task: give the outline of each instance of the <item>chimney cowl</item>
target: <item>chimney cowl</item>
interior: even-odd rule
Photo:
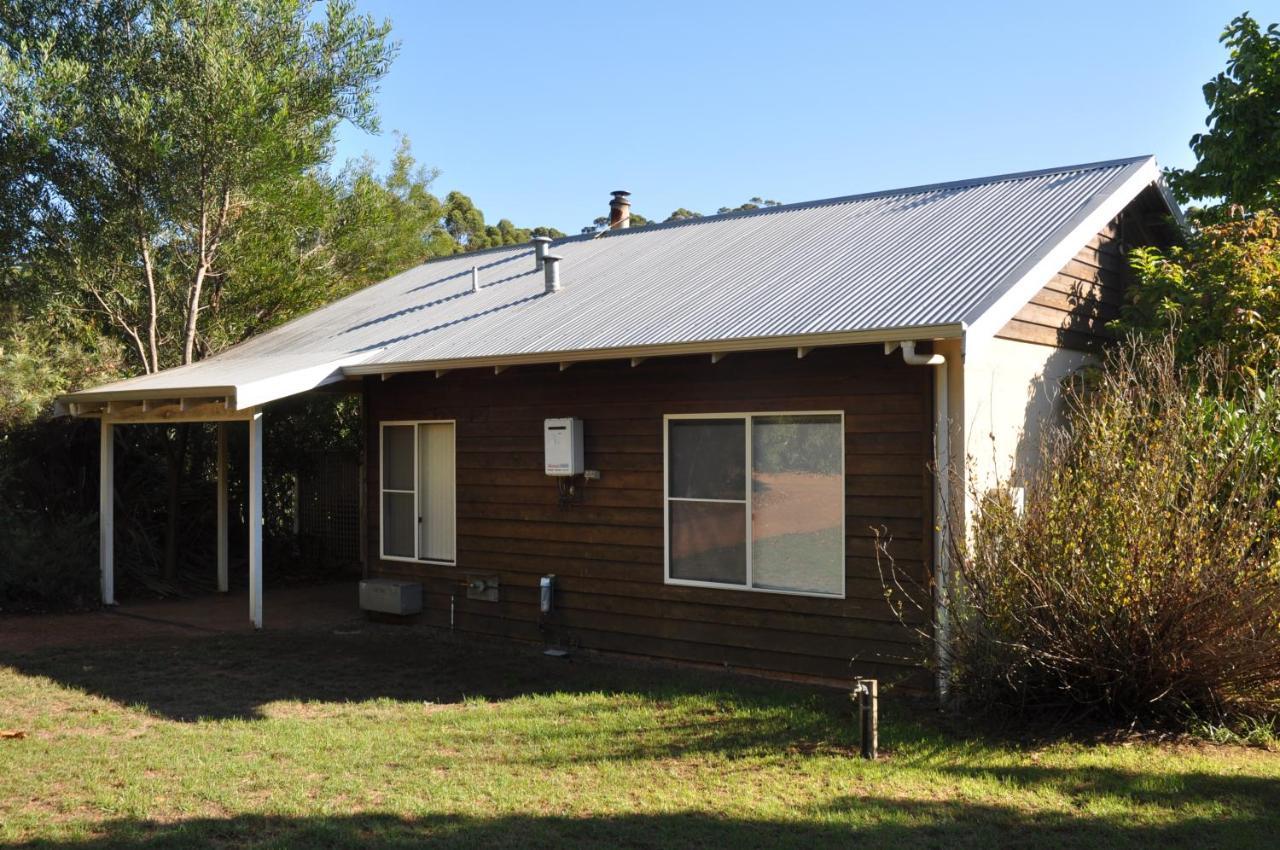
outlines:
[[[562,287],[559,274],[559,265],[562,257],[558,255],[548,253],[543,256],[543,261],[545,289],[546,294],[560,291]]]
[[[631,204],[629,200],[630,192],[625,190],[614,190],[611,194],[609,222],[609,229],[613,230],[630,228],[630,210]]]
[[[535,264],[535,270],[540,270],[543,268],[544,260],[553,238],[546,236],[534,236],[531,240],[534,246]]]

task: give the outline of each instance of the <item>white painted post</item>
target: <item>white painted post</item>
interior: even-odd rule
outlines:
[[[228,492],[227,469],[228,465],[227,448],[227,423],[217,423],[217,583],[218,591],[224,593],[229,591],[228,564]]]
[[[248,512],[249,534],[249,578],[250,618],[255,628],[262,629],[262,531],[263,527],[262,480],[262,414],[256,411],[249,421],[249,508]]]
[[[113,424],[104,417],[100,424],[100,573],[102,601],[104,605],[115,605],[113,548],[114,544],[114,457]]]

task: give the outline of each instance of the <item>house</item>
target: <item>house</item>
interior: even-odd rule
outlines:
[[[931,471],[978,458],[974,475],[989,476],[1025,464],[1037,432],[1052,415],[1056,386],[1097,352],[1124,296],[1127,248],[1174,239],[1180,217],[1150,156],[837,198],[630,229],[627,193],[613,193],[610,230],[433,260],[195,364],[72,394],[61,400],[66,413],[102,420],[102,594],[112,603],[112,428],[138,422],[246,423],[250,433],[249,516],[261,518],[262,418],[279,399],[329,386],[362,395],[366,433],[368,576],[410,579],[423,585],[426,621],[474,632],[802,677],[843,680],[852,672],[928,689],[917,641],[887,609],[874,554],[874,528],[888,531],[899,568],[922,577],[933,563],[945,574],[939,528],[956,493],[936,486]],[[250,618],[263,622],[261,522],[250,522]],[[220,488],[220,584],[226,589],[226,486]],[[540,609],[540,582],[554,576],[551,611]],[[945,610],[920,615],[945,625]]]

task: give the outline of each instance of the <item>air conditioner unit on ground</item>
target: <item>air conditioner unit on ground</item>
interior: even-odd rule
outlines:
[[[361,610],[400,615],[416,614],[422,612],[422,587],[421,583],[382,579],[368,579],[360,582],[359,591]]]

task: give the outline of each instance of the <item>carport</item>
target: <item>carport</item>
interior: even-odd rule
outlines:
[[[262,550],[263,506],[262,466],[263,408],[270,402],[323,387],[339,389],[345,378],[341,367],[364,360],[365,355],[285,355],[220,359],[167,370],[64,396],[57,401],[59,414],[100,420],[100,575],[102,604],[115,606],[114,521],[115,495],[114,478],[115,430],[117,426],[188,423],[217,425],[217,522],[217,585],[219,592],[228,592],[228,429],[243,424],[248,428],[247,512],[248,516],[249,616],[255,629],[263,625],[263,573]]]

